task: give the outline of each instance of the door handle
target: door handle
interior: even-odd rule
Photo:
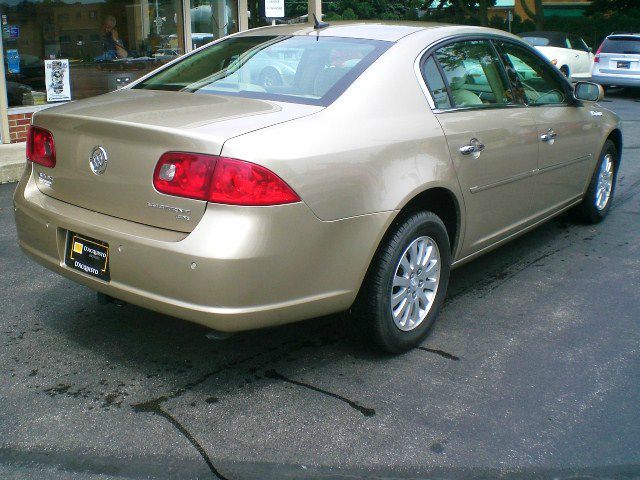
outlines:
[[[550,128],[547,132],[540,135],[540,140],[547,143],[552,144],[554,143],[556,138],[557,138],[557,134],[554,130]]]
[[[472,138],[469,143],[469,144],[461,146],[459,150],[462,155],[472,155],[474,159],[480,156],[481,152],[485,150],[485,145],[476,138]]]

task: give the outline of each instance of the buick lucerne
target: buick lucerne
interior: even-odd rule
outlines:
[[[598,105],[603,90],[597,85],[581,81],[574,87],[543,55],[514,35],[486,28],[429,24],[352,23],[264,27],[226,37],[175,60],[119,91],[39,111],[33,118],[27,145],[28,165],[13,197],[21,249],[45,266],[104,295],[227,332],[271,326],[341,312],[378,348],[391,352],[405,351],[422,341],[440,312],[451,270],[572,207],[586,222],[600,222],[610,210],[623,139],[617,116]]]

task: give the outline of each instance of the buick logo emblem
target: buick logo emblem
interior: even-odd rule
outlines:
[[[107,154],[104,148],[100,146],[97,146],[92,150],[89,161],[90,167],[93,173],[97,175],[103,174],[107,168],[108,158]]]

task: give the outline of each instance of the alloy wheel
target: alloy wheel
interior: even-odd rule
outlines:
[[[390,304],[391,312],[395,324],[401,331],[409,331],[418,327],[427,316],[432,306],[437,293],[440,277],[441,256],[436,242],[428,236],[421,236],[410,243],[401,256],[396,268],[391,289],[391,300]]]

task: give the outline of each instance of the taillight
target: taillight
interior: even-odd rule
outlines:
[[[46,167],[51,168],[55,167],[56,159],[55,147],[53,135],[47,130],[36,126],[30,125],[28,131],[27,137],[26,154],[27,159],[32,162],[37,163]]]
[[[249,206],[262,206],[292,203],[300,201],[299,197],[283,180],[266,168],[249,162],[217,156],[180,152],[169,152],[162,155],[154,171],[153,182],[155,188],[161,193],[218,203]]]
[[[594,63],[599,63],[600,61],[600,55],[602,48],[602,43],[597,50],[594,57]]]

